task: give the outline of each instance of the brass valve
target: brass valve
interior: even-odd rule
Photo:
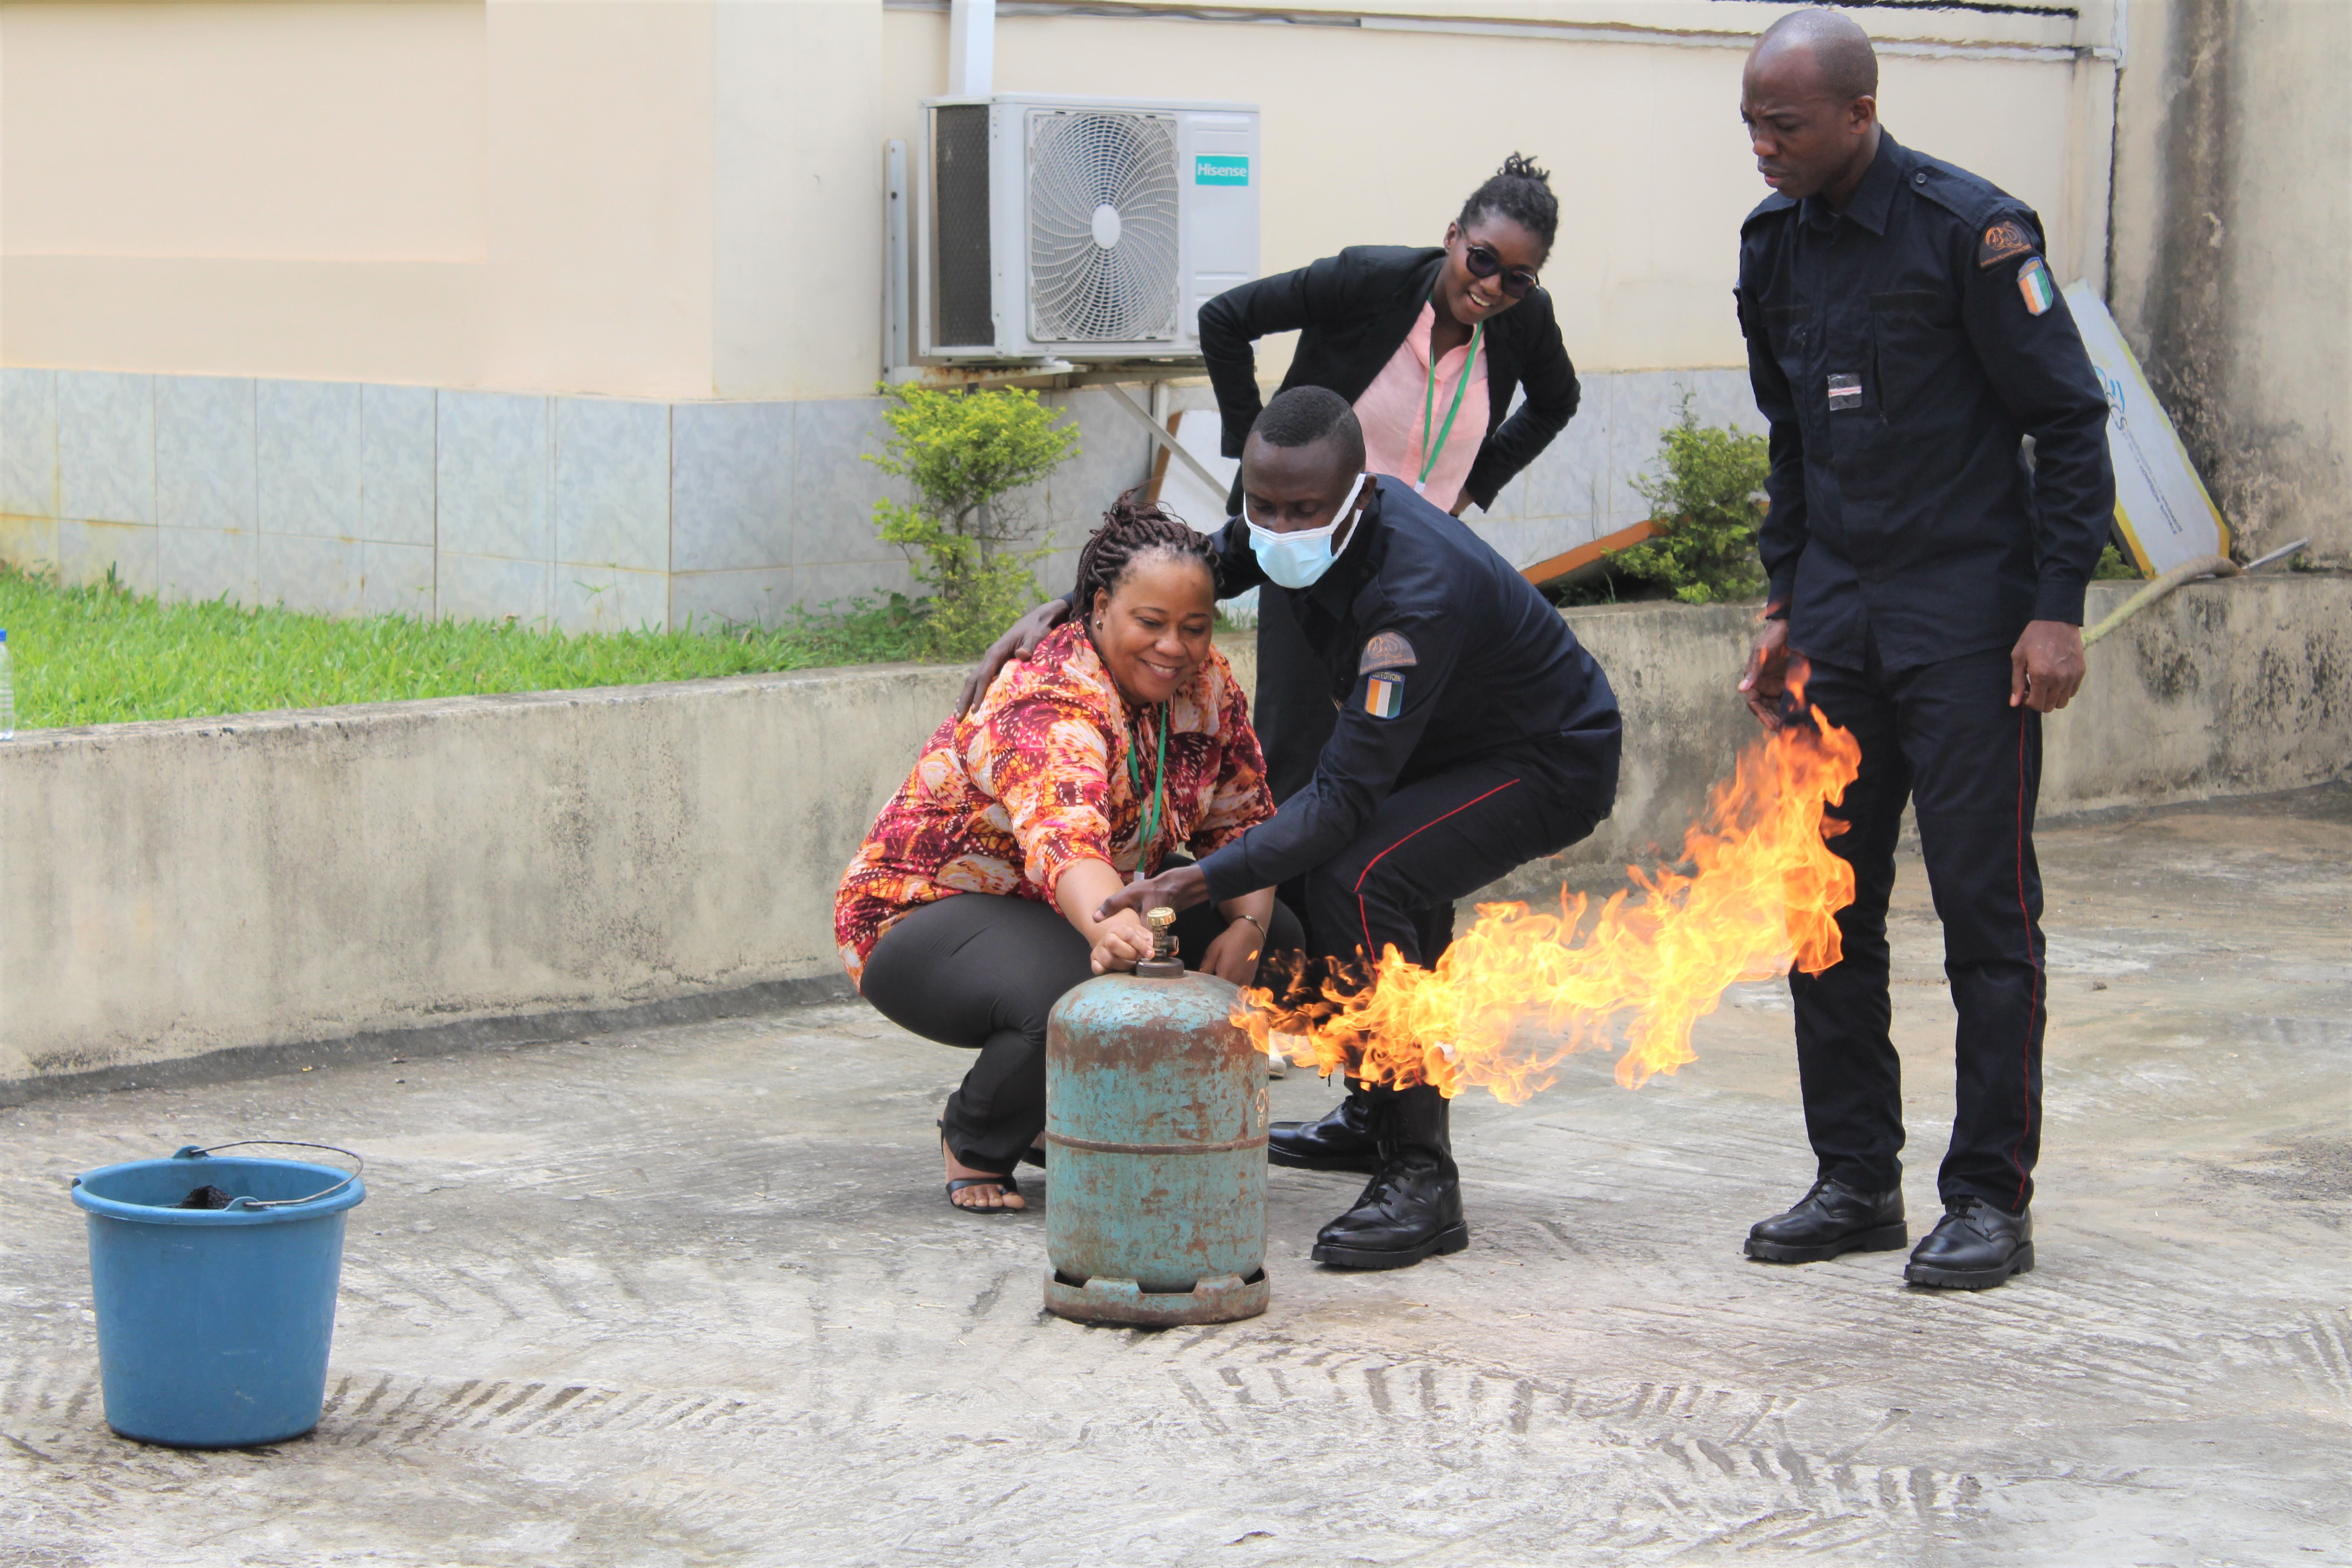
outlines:
[[[1184,972],[1174,931],[1176,912],[1172,908],[1162,906],[1146,910],[1145,919],[1152,938],[1152,956],[1136,965],[1136,973],[1142,977],[1165,979],[1181,977]]]

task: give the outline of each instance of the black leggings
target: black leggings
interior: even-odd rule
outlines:
[[[948,1100],[942,1122],[949,1146],[961,1163],[977,1170],[1007,1173],[1034,1147],[1045,1124],[1045,1053],[1047,1016],[1063,994],[1091,977],[1089,944],[1055,908],[1018,897],[964,892],[919,907],[892,924],[873,948],[863,973],[862,994],[895,1024],[929,1039],[981,1052],[958,1090]],[[1208,945],[1230,923],[1209,902],[1180,913],[1174,931],[1188,967],[1196,968]],[[1296,915],[1277,901],[1265,952],[1299,952],[1304,941]]]

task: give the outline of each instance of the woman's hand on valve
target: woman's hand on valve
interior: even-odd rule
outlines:
[[[1152,956],[1153,938],[1141,915],[1123,910],[1102,916],[1089,960],[1094,974],[1131,971],[1137,963]]]

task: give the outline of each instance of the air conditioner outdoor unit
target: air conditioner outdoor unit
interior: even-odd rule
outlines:
[[[922,357],[955,361],[1197,359],[1197,310],[1209,298],[1258,275],[1258,110],[1248,104],[1000,95],[925,100],[918,178],[914,318]]]

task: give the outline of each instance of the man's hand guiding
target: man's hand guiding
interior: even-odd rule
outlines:
[[[981,701],[993,679],[1006,663],[1016,658],[1025,660],[1072,610],[1068,599],[1055,597],[1036,607],[1014,623],[982,656],[961,687],[954,712],[959,718],[971,712]]]
[[[1786,689],[1786,676],[1790,655],[1788,644],[1788,622],[1784,619],[1764,620],[1751,647],[1749,658],[1737,689],[1767,732],[1778,731],[1781,727],[1780,703]]]
[[[1171,868],[1152,879],[1129,884],[1101,904],[1095,918],[1104,921],[1121,910],[1140,913],[1150,909],[1164,906],[1180,911],[1207,900],[1209,892],[1206,876],[1196,864]]]

